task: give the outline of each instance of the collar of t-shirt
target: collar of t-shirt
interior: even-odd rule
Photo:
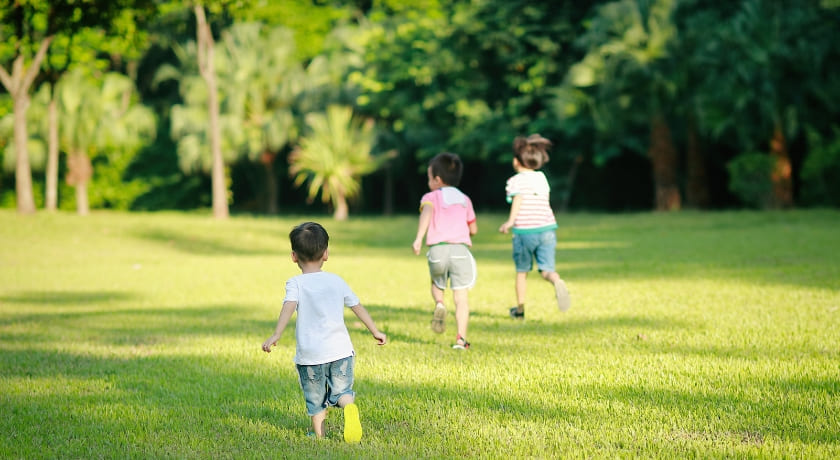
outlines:
[[[454,187],[450,186],[440,188],[442,195],[444,207],[448,207],[454,205],[466,205],[466,196],[461,191]]]

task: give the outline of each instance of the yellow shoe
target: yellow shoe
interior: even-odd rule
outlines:
[[[350,443],[356,443],[360,442],[362,435],[362,428],[360,422],[358,407],[353,403],[352,403],[345,406],[343,411],[344,413],[344,441]]]

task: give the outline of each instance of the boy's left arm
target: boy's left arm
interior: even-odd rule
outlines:
[[[385,334],[378,330],[372,318],[366,309],[360,304],[351,307],[351,309],[354,313],[370,332],[377,341],[379,346],[387,343],[387,338]]]

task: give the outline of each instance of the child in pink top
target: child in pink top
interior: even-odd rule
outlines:
[[[468,349],[470,345],[466,338],[469,317],[468,290],[474,286],[476,278],[475,261],[470,252],[471,236],[477,233],[476,217],[470,198],[456,188],[460,181],[463,170],[462,162],[456,154],[443,152],[432,159],[427,170],[429,191],[421,198],[419,223],[416,237],[412,245],[415,254],[419,256],[424,234],[429,248],[427,256],[431,279],[431,292],[435,305],[432,324],[432,329],[439,334],[445,331],[446,309],[444,303],[444,293],[448,281],[453,293],[457,334],[453,349]]]

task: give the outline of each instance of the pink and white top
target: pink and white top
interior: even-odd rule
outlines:
[[[447,186],[427,193],[421,198],[420,211],[426,205],[432,205],[434,210],[426,236],[426,244],[430,246],[441,243],[464,244],[471,246],[469,225],[477,220],[470,198],[455,187]]]
[[[543,231],[557,228],[556,220],[549,201],[550,187],[544,173],[540,171],[523,171],[509,178],[506,185],[507,202],[511,202],[514,196],[522,195],[522,203],[514,222],[513,233],[527,233]]]

